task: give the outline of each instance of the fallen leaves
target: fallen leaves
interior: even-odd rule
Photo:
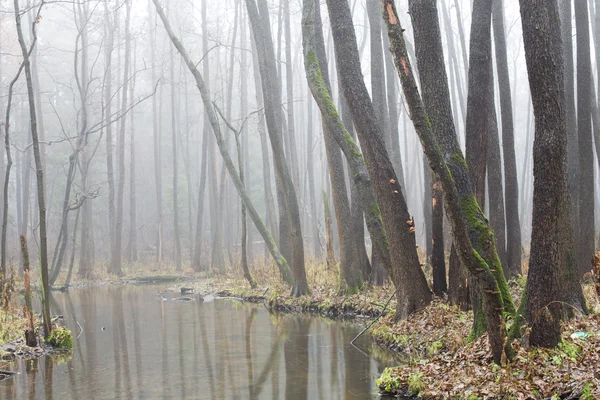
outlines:
[[[427,399],[480,398],[544,399],[557,395],[571,398],[600,399],[600,315],[591,315],[563,324],[563,340],[557,348],[551,349],[538,348],[524,349],[517,340],[512,343],[517,355],[512,362],[502,367],[494,364],[488,351],[487,334],[468,344],[459,345],[454,351],[446,345],[426,362],[416,362],[387,370],[386,379],[396,381],[394,385],[387,384],[388,387],[398,387],[394,394],[407,394],[409,379],[416,374],[422,374],[424,389],[418,393],[420,398]],[[414,315],[394,330],[396,336],[402,336],[402,330],[411,334],[410,345],[418,351],[430,346],[433,340],[447,340],[448,333],[458,330],[466,335],[471,323],[458,323],[460,312],[451,307],[435,304],[424,310],[423,315]],[[571,339],[570,335],[578,330],[590,333],[587,338]],[[443,310],[447,315],[440,314]]]

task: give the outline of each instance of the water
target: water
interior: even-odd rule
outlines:
[[[84,399],[281,399],[291,400],[322,399],[374,399],[375,380],[385,366],[394,361],[377,359],[363,351],[369,348],[368,337],[360,337],[360,350],[348,343],[362,328],[359,324],[326,320],[321,318],[271,313],[261,305],[253,305],[225,299],[182,303],[162,300],[156,295],[164,290],[164,286],[146,285],[121,285],[72,289],[69,294],[53,293],[50,313],[64,315],[66,325],[75,335],[72,357],[44,357],[38,360],[0,363],[0,368],[19,372],[15,377],[0,382],[0,399],[43,399],[47,400]]]

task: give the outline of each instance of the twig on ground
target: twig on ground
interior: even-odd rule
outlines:
[[[382,317],[385,312],[387,308],[387,307],[395,294],[395,292],[393,292],[391,296],[388,299],[383,309],[377,317],[368,325],[356,336],[354,337],[350,343],[351,344],[353,345],[356,340],[363,334],[373,325]]]

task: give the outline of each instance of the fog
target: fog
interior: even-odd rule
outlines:
[[[202,268],[239,265],[241,242],[241,201],[217,149],[195,81],[166,33],[152,1],[129,0],[72,2],[63,0],[19,4],[27,48],[32,43],[34,25],[38,43],[30,53],[46,199],[50,267],[87,264],[92,276],[106,271],[119,251],[123,267],[135,262],[176,265],[179,256],[184,268],[192,268],[198,228],[200,232],[200,256]],[[244,126],[240,136],[247,191],[252,202],[270,230],[277,230],[277,190],[271,147],[261,140],[260,129],[267,129],[256,56],[245,2],[238,0],[160,1],[174,31],[204,76],[213,102],[236,129]],[[319,257],[326,252],[327,232],[325,209],[331,210],[335,219],[320,113],[308,89],[302,55],[301,2],[289,1],[290,42],[286,40],[284,1],[267,0],[278,71],[271,79],[281,83],[286,159],[291,168],[299,206],[306,258]],[[13,162],[8,183],[7,238],[6,248],[9,267],[19,264],[19,234],[27,236],[34,261],[39,250],[39,220],[36,179],[25,74],[14,84],[9,139]],[[505,24],[512,95],[522,246],[527,249],[531,232],[533,115],[525,62],[519,9],[515,2],[505,2]],[[460,40],[468,55],[471,6],[461,1],[459,16],[453,0],[444,0],[438,4],[454,117],[461,148],[465,147],[465,110],[468,72]],[[425,192],[423,151],[408,114],[399,80],[394,72],[397,103],[399,143],[408,208],[415,221],[417,244],[426,248],[424,204],[431,204]],[[23,60],[17,37],[13,3],[4,0],[0,4],[0,121],[5,122],[9,86]],[[366,87],[371,91],[370,35],[365,2],[350,0]],[[340,101],[333,46],[326,4],[322,4],[321,11],[334,103]],[[249,218],[249,261],[272,261],[261,236]],[[399,14],[410,44],[414,43],[407,2],[397,2]],[[234,133],[219,119],[231,156],[237,161]],[[0,173],[4,177],[8,158],[4,149],[0,154]],[[334,250],[340,245],[335,222],[331,225]],[[293,94],[285,86],[291,69]],[[286,51],[290,50],[292,69],[287,68]],[[496,101],[500,133],[500,101]],[[276,203],[268,206],[267,191]],[[446,11],[452,23],[448,26],[443,16]],[[370,249],[370,237],[365,229],[365,241]],[[199,228],[198,213],[204,214]],[[464,32],[462,39],[457,16]]]

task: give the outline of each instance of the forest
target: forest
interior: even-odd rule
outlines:
[[[298,0],[0,0],[0,398],[95,398],[99,390],[109,390],[108,398],[262,398],[285,399],[394,397],[436,399],[600,399],[600,0]]]

